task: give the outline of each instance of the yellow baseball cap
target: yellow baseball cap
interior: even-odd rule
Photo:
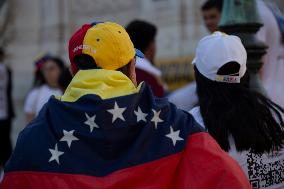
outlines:
[[[128,34],[124,28],[120,25],[112,22],[95,22],[95,23],[83,25],[78,31],[76,31],[69,41],[69,57],[71,64],[72,70],[76,73],[78,69],[74,61],[75,57],[80,54],[86,54],[92,57],[95,61],[98,67],[103,68],[101,69],[115,70],[124,66],[130,62],[135,56],[144,57],[143,53],[140,51],[135,49],[133,44]]]

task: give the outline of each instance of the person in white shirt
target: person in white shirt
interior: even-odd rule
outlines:
[[[62,91],[59,86],[58,81],[59,77],[64,69],[65,68],[64,64],[62,60],[58,58],[49,56],[44,56],[44,57],[37,61],[36,63],[36,67],[37,69],[35,77],[34,86],[27,96],[26,100],[25,101],[24,110],[26,117],[26,121],[29,122],[35,118],[38,114],[41,109],[48,100],[52,95],[57,96],[58,96],[62,95]]]
[[[193,61],[196,80],[197,93],[199,101],[199,107],[195,107],[190,112],[200,124],[204,125],[208,131],[224,150],[228,152],[240,165],[250,181],[252,188],[264,188],[268,189],[284,188],[284,125],[282,117],[284,110],[279,106],[263,95],[250,89],[248,83],[249,79],[246,70],[247,53],[240,39],[236,36],[229,35],[219,32],[215,32],[214,34],[204,37],[199,43],[196,50],[196,55]]]

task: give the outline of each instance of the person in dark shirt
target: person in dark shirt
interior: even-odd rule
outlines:
[[[145,81],[151,88],[155,96],[162,97],[165,93],[164,85],[161,78],[162,74],[161,71],[154,66],[154,61],[156,53],[156,44],[155,39],[157,32],[157,27],[152,24],[145,21],[139,20],[134,20],[127,25],[126,29],[135,47],[136,48],[142,51],[146,58],[142,59],[138,58],[136,64],[136,74],[138,83]]]
[[[14,116],[14,112],[12,104],[12,73],[10,69],[5,65],[5,54],[4,50],[0,47],[0,152],[1,150],[0,157],[0,172],[3,167],[10,156],[12,151],[12,145],[10,136],[11,128],[11,123],[12,119]]]

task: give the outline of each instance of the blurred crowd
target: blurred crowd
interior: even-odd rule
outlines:
[[[279,12],[276,7],[259,0],[256,5],[264,24],[257,34],[257,38],[265,43],[268,47],[267,52],[262,59],[263,63],[260,73],[262,84],[266,92],[266,97],[256,93],[251,93],[244,89],[237,88],[232,91],[227,91],[231,86],[220,86],[215,83],[210,83],[202,75],[201,71],[195,71],[196,80],[175,91],[168,91],[167,85],[163,80],[163,73],[155,66],[156,44],[156,36],[159,30],[154,24],[143,20],[134,20],[124,26],[135,48],[141,50],[145,58],[136,57],[136,73],[137,83],[146,82],[156,97],[166,97],[179,108],[185,111],[190,111],[197,121],[204,126],[222,148],[232,156],[241,166],[255,188],[261,188],[255,185],[251,172],[256,170],[250,170],[250,165],[254,158],[263,160],[256,169],[273,169],[273,161],[277,166],[278,172],[282,172],[279,178],[265,177],[272,185],[267,184],[262,188],[284,188],[284,181],[283,177],[284,167],[283,132],[281,133],[282,118],[284,103],[284,30],[283,26],[284,18]],[[49,53],[45,53],[38,56],[33,63],[34,71],[34,80],[25,99],[23,110],[27,124],[34,120],[50,97],[63,95],[73,77],[67,64],[58,56]],[[12,121],[15,116],[12,97],[12,71],[5,63],[5,49],[1,48],[0,53],[0,153],[0,172],[12,153],[11,132]],[[218,31],[218,24],[221,18],[223,2],[219,0],[208,0],[201,8],[205,26],[211,34]],[[240,68],[234,64],[226,68],[222,68],[218,74],[234,76]],[[264,172],[259,171],[260,176],[265,180]],[[278,155],[272,157],[270,152]],[[241,137],[247,132],[246,138]],[[243,111],[247,116],[241,115]],[[239,115],[231,115],[235,112]],[[206,52],[206,48],[201,50]],[[244,96],[244,100],[239,97]]]

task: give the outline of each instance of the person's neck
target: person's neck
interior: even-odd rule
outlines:
[[[59,86],[56,82],[56,84],[48,84],[48,85],[50,88],[55,89],[59,88]]]

